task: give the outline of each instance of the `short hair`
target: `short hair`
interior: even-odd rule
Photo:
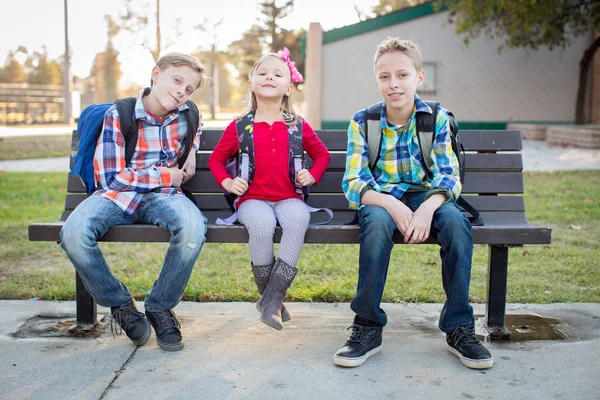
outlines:
[[[376,66],[377,62],[382,55],[393,52],[401,52],[408,56],[413,62],[417,71],[422,71],[422,55],[417,44],[414,42],[409,40],[405,40],[395,37],[388,37],[378,45],[374,58],[374,69]]]
[[[187,66],[196,72],[200,73],[201,77],[198,85],[196,89],[200,88],[204,85],[206,78],[206,70],[202,63],[196,58],[190,55],[176,52],[172,52],[160,57],[156,64],[156,65],[160,70],[164,70],[169,67],[176,66]],[[151,87],[153,83],[151,79]]]

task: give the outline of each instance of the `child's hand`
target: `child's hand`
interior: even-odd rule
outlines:
[[[412,210],[402,202],[396,199],[391,196],[386,196],[390,198],[386,200],[392,203],[384,207],[392,217],[399,231],[406,237],[406,232],[411,223],[414,216]]]
[[[192,148],[189,153],[187,158],[182,168],[182,169],[185,173],[185,176],[183,180],[183,183],[185,183],[194,176],[194,175],[196,171],[196,151]]]
[[[236,179],[227,178],[222,181],[221,186],[228,192],[240,196],[244,194],[248,189],[248,185],[247,181],[239,177],[234,178]]]
[[[171,182],[172,180],[171,186],[176,188],[180,187],[185,178],[186,173],[181,169],[178,168],[178,166],[173,166],[168,168],[171,178]]]
[[[424,242],[429,237],[432,220],[435,209],[432,212],[429,207],[419,207],[413,215],[411,222],[404,235],[404,242],[411,244]]]
[[[296,179],[303,187],[308,186],[310,186],[316,183],[315,179],[310,173],[307,169],[302,169],[296,173]]]
[[[410,244],[423,242],[429,237],[433,216],[435,212],[443,203],[445,199],[445,195],[439,193],[433,195],[420,205],[414,214],[411,222],[404,236],[405,243],[410,243]]]

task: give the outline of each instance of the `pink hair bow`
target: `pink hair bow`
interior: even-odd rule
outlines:
[[[304,81],[303,77],[300,73],[296,68],[294,62],[290,60],[290,53],[288,48],[284,46],[284,49],[277,52],[277,55],[282,58],[285,63],[287,64],[290,69],[291,77],[291,82],[297,83],[301,83]]]

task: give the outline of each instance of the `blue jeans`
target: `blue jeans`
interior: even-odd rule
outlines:
[[[437,209],[434,213],[430,235],[436,238],[439,245],[442,264],[442,284],[447,297],[440,316],[439,327],[443,332],[450,333],[457,327],[473,324],[473,311],[468,298],[473,247],[473,240],[470,223],[453,202],[448,202]],[[387,315],[380,307],[390,261],[390,256],[393,246],[392,235],[397,228],[391,216],[384,208],[377,206],[365,206],[359,212],[360,234],[359,275],[356,295],[351,303],[351,308],[358,316],[382,325],[387,324]],[[401,201],[414,211],[425,201],[426,192],[405,193]]]
[[[98,245],[97,239],[104,235],[110,227],[117,225],[130,225],[138,222],[159,225],[171,233],[170,243],[158,278],[147,293],[145,301],[145,309],[152,312],[173,309],[180,300],[191,274],[192,269],[206,240],[207,220],[197,207],[182,194],[168,196],[157,193],[147,193],[132,215],[127,215],[111,201],[101,196],[92,196],[83,201],[68,218],[61,231],[61,246],[79,274],[86,288],[98,304],[108,307],[121,306],[130,303],[132,296],[127,287],[112,274]]]

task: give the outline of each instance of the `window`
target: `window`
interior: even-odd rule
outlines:
[[[436,94],[437,84],[437,64],[433,62],[423,62],[423,69],[425,72],[425,80],[418,90],[418,94]]]

